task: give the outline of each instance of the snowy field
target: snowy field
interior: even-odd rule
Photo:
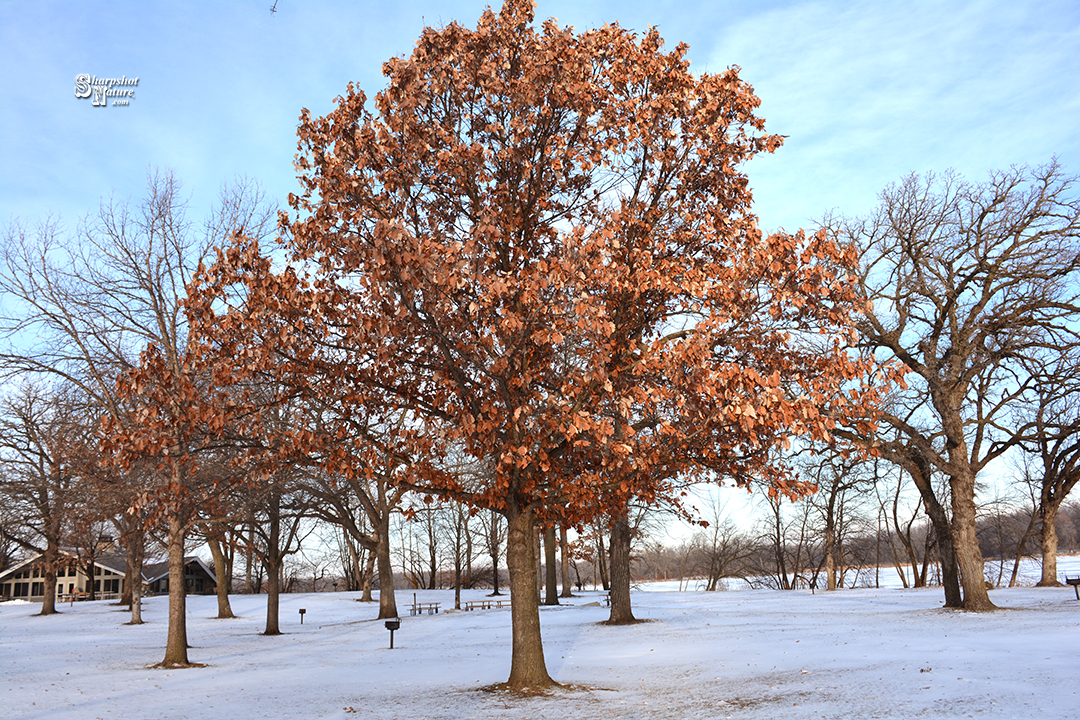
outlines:
[[[827,593],[757,591],[699,592],[654,591],[633,593],[635,613],[649,623],[608,628],[597,593],[586,591],[563,606],[540,609],[548,667],[555,680],[576,686],[547,697],[521,698],[479,689],[506,680],[510,659],[510,614],[508,609],[404,617],[392,651],[375,605],[357,603],[353,593],[282,595],[283,636],[262,637],[264,596],[233,596],[237,620],[217,620],[214,597],[189,598],[190,659],[208,666],[183,670],[150,669],[164,654],[167,598],[147,599],[143,627],[124,626],[129,614],[108,602],[78,603],[54,617],[37,617],[38,604],[0,603],[0,718],[86,720],[97,718],[239,719],[250,718],[520,718],[975,718],[1072,719],[1080,716],[1080,607],[1072,588],[1040,589],[1028,587],[990,591],[1001,612],[980,615],[942,611],[942,590],[861,589]],[[452,591],[421,591],[418,599],[452,605]],[[1060,572],[1080,576],[1080,558],[1062,558]],[[412,591],[402,591],[398,606],[412,601]],[[468,591],[463,599],[481,599],[484,591]],[[306,608],[305,624],[299,625],[299,608]]]

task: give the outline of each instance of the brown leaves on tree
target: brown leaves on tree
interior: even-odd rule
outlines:
[[[801,494],[810,488],[789,475],[778,455],[797,436],[828,441],[838,423],[866,430],[890,370],[856,351],[851,318],[860,310],[855,253],[828,234],[765,235],[757,228],[742,162],[782,144],[754,113],[760,102],[733,67],[719,74],[690,74],[685,44],[667,51],[655,29],[640,36],[612,24],[580,33],[549,20],[534,28],[531,1],[509,0],[497,14],[488,10],[473,31],[457,25],[424,30],[411,55],[384,64],[388,85],[371,102],[352,85],[322,119],[302,113],[297,163],[302,189],[280,221],[287,266],[279,267],[255,240],[238,234],[189,288],[190,343],[183,364],[148,351],[142,368],[128,379],[130,393],[146,399],[136,430],[117,433],[116,447],[191,458],[191,445],[231,433],[248,441],[247,460],[264,469],[301,460],[336,476],[391,476],[396,483],[505,513],[510,521],[509,559],[515,606],[515,651],[511,687],[549,684],[539,645],[539,620],[528,600],[532,522],[582,524],[632,498],[677,500],[678,484],[695,479],[762,480],[772,493]],[[286,406],[299,397],[308,414],[299,423],[267,424],[265,408]],[[492,472],[458,478],[443,459],[452,453],[482,460]]]
[[[684,44],[666,52],[655,29],[640,37],[613,24],[579,34],[550,20],[535,30],[529,3],[510,2],[469,30],[457,24],[424,31],[412,55],[385,63],[388,86],[371,103],[352,85],[326,118],[302,117],[298,161],[304,193],[289,198],[295,215],[282,222],[292,265],[278,272],[257,244],[239,237],[201,277],[190,305],[197,355],[220,358],[215,383],[240,385],[257,376],[271,377],[282,392],[321,398],[327,405],[318,429],[291,439],[293,450],[321,458],[333,472],[367,473],[381,451],[410,460],[402,482],[499,510],[530,507],[578,524],[629,496],[655,497],[673,477],[763,478],[788,495],[805,491],[774,459],[795,435],[827,440],[835,423],[866,423],[878,396],[875,364],[853,350],[850,319],[857,308],[854,253],[827,235],[762,235],[756,225],[742,162],[781,143],[753,113],[759,102],[734,68],[719,74],[691,75]],[[491,483],[465,486],[440,468],[439,459],[451,446],[494,463]]]

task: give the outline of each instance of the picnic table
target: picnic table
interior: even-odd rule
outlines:
[[[440,603],[436,602],[415,602],[409,606],[411,615],[421,614],[426,611],[430,614],[437,614],[439,611]]]
[[[1080,600],[1080,577],[1074,578],[1070,578],[1066,575],[1066,584],[1073,586],[1075,592],[1078,600]]]
[[[505,605],[509,605],[509,600],[482,600],[478,601],[469,601],[464,604],[464,611],[470,611],[480,609],[502,608]]]

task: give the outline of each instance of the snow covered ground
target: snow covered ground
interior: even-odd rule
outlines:
[[[19,602],[0,603],[0,718],[67,720],[163,718],[227,720],[249,718],[582,718],[1077,718],[1080,712],[1080,606],[1072,589],[1021,588],[990,591],[1001,612],[977,615],[941,610],[942,590],[861,589],[827,593],[757,591],[699,592],[654,591],[633,593],[636,615],[651,622],[615,628],[600,624],[608,612],[588,590],[564,606],[540,609],[548,667],[554,679],[577,687],[545,697],[520,698],[479,689],[507,679],[510,656],[510,614],[508,609],[404,617],[392,651],[375,605],[357,603],[352,592],[282,596],[283,636],[262,637],[264,596],[233,596],[237,620],[217,620],[214,597],[189,597],[190,658],[208,666],[183,670],[149,669],[164,656],[167,598],[147,599],[143,627],[124,626],[129,615],[109,602],[77,603],[55,617],[37,617],[38,605]],[[452,591],[420,591],[417,598],[452,605]],[[1060,571],[1080,576],[1080,558],[1062,558]],[[399,596],[400,607],[413,598],[410,590]],[[469,591],[464,599],[480,599],[484,591]],[[299,625],[299,608],[306,608],[305,624]]]

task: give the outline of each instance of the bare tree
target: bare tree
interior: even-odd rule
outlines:
[[[478,515],[482,525],[485,544],[487,554],[491,561],[492,577],[492,591],[491,596],[497,596],[501,595],[499,588],[500,573],[499,569],[500,549],[506,538],[504,525],[501,520],[502,516],[494,511],[485,511]]]
[[[864,492],[873,482],[872,465],[866,459],[854,454],[845,454],[821,447],[818,453],[802,464],[803,473],[818,487],[817,493],[807,497],[806,501],[818,512],[821,521],[823,540],[822,551],[827,590],[837,590],[839,575],[841,586],[844,573],[844,539],[857,528],[859,504]]]
[[[23,385],[14,395],[5,399],[0,410],[0,503],[19,512],[22,520],[15,526],[0,526],[4,538],[31,552],[41,553],[45,592],[40,615],[55,615],[56,575],[62,543],[70,539],[73,516],[76,511],[78,477],[74,452],[87,437],[87,417],[76,404],[77,393],[48,387],[40,383]]]
[[[300,551],[302,541],[313,529],[308,522],[310,503],[302,482],[296,477],[303,472],[296,469],[282,469],[273,475],[258,492],[254,500],[255,515],[256,521],[253,525],[255,540],[254,553],[260,560],[266,572],[267,600],[266,622],[263,635],[281,635],[279,617],[284,565],[287,557]]]
[[[819,548],[814,547],[814,531],[812,505],[805,501],[784,504],[782,495],[761,493],[760,506],[764,509],[756,550],[749,560],[757,566],[751,572],[755,577],[751,584],[792,591],[801,585],[815,587],[820,567],[814,561],[814,555],[819,553]]]
[[[963,608],[976,611],[992,609],[976,535],[976,480],[986,465],[1016,445],[1021,438],[1007,418],[1011,410],[1029,397],[1035,385],[1023,362],[1075,348],[1080,307],[1076,279],[1080,266],[1080,205],[1073,178],[1063,176],[1055,162],[1037,169],[1019,168],[993,173],[985,183],[967,183],[955,174],[912,176],[882,192],[879,208],[866,219],[825,220],[857,243],[863,251],[862,275],[867,297],[859,329],[864,346],[902,361],[907,366],[909,389],[897,407],[883,415],[876,442],[890,459],[942,474],[948,479],[951,514],[949,528],[963,587]],[[919,488],[933,520],[937,498],[925,493],[926,483]],[[943,530],[934,519],[943,556],[948,555]],[[947,604],[957,604],[946,583]]]
[[[888,485],[889,475],[882,476],[875,470],[876,480],[874,490],[881,516],[886,518],[886,540],[891,558],[904,588],[910,587],[905,564],[911,567],[911,587],[926,587],[931,553],[931,546],[935,536],[922,524],[918,523],[923,502],[921,495],[912,509],[903,503],[905,483],[901,480],[899,467],[893,475],[894,485]],[[902,550],[897,550],[896,543],[900,544]],[[875,469],[880,464],[874,459]]]
[[[1037,480],[1034,484],[1038,501],[1035,515],[1039,522],[1042,558],[1042,573],[1038,586],[1058,586],[1057,569],[1058,538],[1056,528],[1056,522],[1061,506],[1080,480],[1080,386],[1080,380],[1072,376],[1076,367],[1073,357],[1068,357],[1065,366],[1040,381],[1037,386],[1037,399],[1026,445],[1029,452],[1036,457],[1041,469]],[[1061,382],[1062,376],[1068,378],[1069,382]]]
[[[750,556],[754,549],[753,540],[740,530],[738,526],[728,515],[725,502],[717,496],[712,496],[707,509],[707,528],[697,531],[693,537],[693,554],[697,556],[695,567],[704,580],[706,591],[716,591],[724,588],[723,582],[725,578],[744,574],[742,564]]]
[[[560,527],[559,532],[559,543],[560,575],[562,583],[562,590],[559,597],[566,598],[573,597],[572,590],[572,580],[570,576],[570,567],[571,563],[570,554],[570,548],[568,538],[568,533],[566,527]]]
[[[187,324],[182,308],[187,284],[199,261],[238,227],[253,236],[264,236],[274,228],[274,214],[252,182],[241,181],[232,189],[223,189],[219,205],[201,227],[189,220],[179,184],[169,173],[150,176],[146,198],[136,207],[120,202],[106,202],[72,234],[64,234],[58,222],[44,222],[32,231],[16,224],[7,230],[0,270],[0,289],[7,312],[0,320],[0,332],[9,342],[0,357],[6,370],[59,376],[81,388],[101,409],[116,431],[128,426],[134,416],[117,391],[117,378],[137,366],[140,354],[148,345],[156,347],[175,374],[182,368]],[[198,502],[170,507],[170,622],[164,666],[188,666],[185,612],[183,555],[185,535],[194,521]],[[159,471],[148,478],[166,486],[186,479],[179,475],[165,477]]]

